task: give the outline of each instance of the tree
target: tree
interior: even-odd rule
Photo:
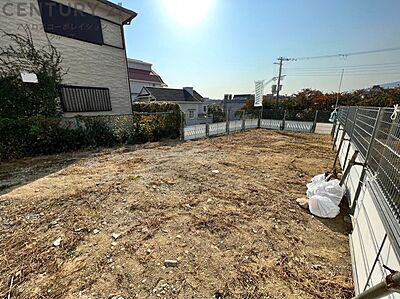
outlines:
[[[208,114],[211,114],[213,117],[213,121],[216,122],[222,122],[226,121],[226,116],[222,109],[219,105],[210,105],[208,108]]]
[[[3,31],[0,32],[2,41],[9,39],[5,46],[0,46],[0,117],[7,118],[29,117],[38,115],[49,116],[58,116],[62,113],[59,95],[59,87],[62,81],[62,77],[66,74],[61,67],[62,59],[61,55],[48,39],[48,45],[38,48],[34,43],[30,30],[25,28],[25,35],[7,33]],[[39,84],[34,84],[24,83],[20,77],[22,71],[36,74],[38,78]]]
[[[239,111],[241,112],[246,111],[257,111],[260,109],[254,106],[255,99],[253,98],[256,96],[252,95],[250,99],[243,105]],[[271,100],[271,96],[267,95],[264,95],[263,98],[263,109],[274,109],[275,107],[276,106],[272,104]]]

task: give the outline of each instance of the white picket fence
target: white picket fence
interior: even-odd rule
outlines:
[[[262,128],[266,129],[279,130],[286,130],[298,132],[314,132],[314,122],[292,121],[288,121],[268,119],[246,119],[245,121],[241,120],[231,121],[228,123],[224,122],[209,124],[198,125],[188,126],[184,128],[184,140],[193,140],[200,139],[208,137],[222,135],[252,129]]]

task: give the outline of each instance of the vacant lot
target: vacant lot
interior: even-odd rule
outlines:
[[[0,200],[0,298],[57,298],[186,298],[350,298],[352,293],[351,268],[347,235],[350,229],[343,219],[343,214],[334,220],[320,220],[297,206],[295,200],[305,194],[306,184],[312,176],[323,172],[331,166],[334,157],[329,136],[324,136],[257,130],[213,139],[182,143],[176,141],[92,152],[28,159],[1,164],[2,194]],[[164,260],[178,260],[178,267],[164,267]]]

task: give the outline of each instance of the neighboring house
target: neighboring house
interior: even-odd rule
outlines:
[[[208,107],[215,106],[213,107],[218,107],[222,109],[223,109],[223,100],[217,99],[213,99],[205,98],[205,102],[207,106]]]
[[[228,114],[229,120],[239,120],[241,117],[237,112],[245,105],[248,100],[254,99],[254,95],[248,94],[242,94],[240,95],[235,95],[234,94],[233,99],[231,95],[226,95],[224,96],[223,107],[224,111]]]
[[[152,68],[152,64],[140,60],[132,59],[128,59],[128,70],[131,92],[132,101],[138,96],[141,91],[143,87],[167,87],[167,86],[162,79]]]
[[[229,113],[229,120],[237,120],[241,118],[241,115],[237,112],[250,100],[254,101],[255,95],[253,94],[243,94],[235,95],[225,94],[223,102],[223,110],[227,113]],[[263,96],[264,109],[270,109],[276,105],[276,97],[272,94],[268,94]],[[280,101],[282,101],[288,97],[286,96],[281,96]]]
[[[380,88],[383,89],[389,89],[400,88],[400,81],[396,81],[398,82],[384,83],[386,84],[375,85],[372,89]]]
[[[109,115],[132,114],[131,104],[123,26],[129,24],[136,17],[137,13],[105,0],[27,0],[22,3],[7,3],[0,12],[0,28],[8,33],[21,34],[26,34],[25,27],[31,32],[34,44],[39,47],[47,45],[49,41],[61,53],[63,58],[62,67],[69,72],[63,77],[61,89],[61,98],[65,116],[84,115]],[[2,36],[1,42],[3,46],[5,40]]]
[[[136,100],[140,102],[154,101],[161,102],[172,102],[178,104],[185,115],[186,124],[189,125],[208,123],[212,121],[212,119],[207,117],[207,105],[203,97],[191,87],[186,87],[182,89],[161,88],[151,87],[143,87]]]

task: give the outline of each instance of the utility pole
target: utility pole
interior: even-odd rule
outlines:
[[[342,69],[342,71],[340,81],[339,88],[337,96],[336,104],[335,105],[335,109],[337,109],[339,102],[340,95],[343,81],[344,71],[346,70]]]
[[[280,89],[281,85],[282,73],[283,61],[289,61],[290,59],[282,57],[281,57],[277,59],[279,62],[274,64],[279,64],[279,71],[277,87],[276,107],[277,109],[279,105]]]

